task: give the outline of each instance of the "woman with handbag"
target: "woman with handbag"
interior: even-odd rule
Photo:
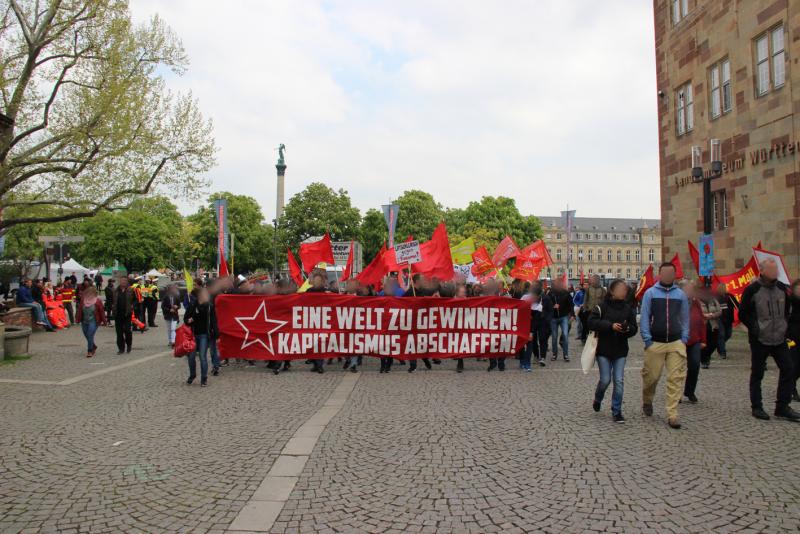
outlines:
[[[192,293],[195,298],[190,304],[184,316],[184,322],[191,327],[195,337],[196,347],[195,351],[187,355],[190,374],[186,384],[192,384],[196,376],[196,367],[195,356],[199,357],[201,372],[201,386],[205,387],[207,383],[208,366],[207,355],[210,343],[215,343],[217,335],[216,326],[213,315],[213,311],[208,292],[205,288],[194,288]]]
[[[628,339],[638,332],[635,309],[627,302],[628,287],[624,280],[615,279],[610,285],[605,299],[589,313],[588,327],[597,337],[596,361],[598,365],[600,377],[596,388],[593,405],[594,412],[599,412],[603,398],[613,376],[612,413],[615,422],[624,424],[625,420],[621,412],[624,387],[624,371],[628,350]]]

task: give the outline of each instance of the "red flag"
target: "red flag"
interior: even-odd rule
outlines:
[[[514,268],[510,271],[510,275],[515,279],[532,281],[537,279],[543,265],[542,263],[523,256],[518,256]]]
[[[220,263],[218,276],[221,277],[229,276],[230,274],[227,264],[227,263],[223,254],[220,254]]]
[[[429,278],[437,278],[440,280],[445,281],[453,279],[455,275],[452,257],[450,250],[449,241],[445,223],[441,222],[434,231],[430,240],[420,245],[420,249],[421,261],[412,265],[412,272],[422,274]]]
[[[542,262],[542,267],[548,266],[554,263],[545,243],[541,240],[537,240],[523,249],[518,255],[527,257],[533,260],[540,261]]]
[[[565,271],[562,276],[562,280],[563,286],[564,288],[568,287],[568,275],[566,271]]]
[[[653,265],[651,264],[645,272],[640,279],[639,284],[636,291],[635,296],[637,300],[641,301],[646,290],[655,285],[655,281]]]
[[[364,285],[372,285],[377,289],[381,287],[383,279],[386,273],[385,266],[385,259],[384,257],[387,251],[385,242],[376,256],[368,266],[362,270],[362,272],[355,278]]]
[[[291,250],[287,248],[287,260],[289,268],[290,275],[297,285],[297,286],[301,286],[303,283],[303,278],[300,267],[297,262]]]
[[[347,261],[341,278],[340,277],[340,282],[343,282],[347,280],[351,277],[354,251],[354,243],[355,242],[351,241],[350,248]]]
[[[386,272],[401,272],[408,269],[408,264],[399,265],[396,261],[396,257],[394,248],[389,248],[384,256],[384,260],[386,267]],[[413,241],[413,237],[414,236],[410,235],[406,238],[405,242]]]
[[[695,269],[695,271],[699,273],[699,252],[695,245],[690,241],[688,241],[688,248],[691,260]]]
[[[300,244],[299,256],[301,260],[304,272],[308,273],[313,269],[322,261],[332,266],[335,262],[332,250],[330,235],[327,232],[321,240],[311,243]]]
[[[495,268],[485,246],[481,246],[472,253],[473,265],[471,268],[472,275],[479,276],[484,275]]]
[[[585,281],[583,269],[580,269],[580,278],[579,283],[582,287],[584,285],[584,281]]]
[[[492,257],[492,263],[499,269],[505,266],[508,260],[520,254],[520,250],[514,241],[510,236],[506,236],[499,244]]]
[[[684,273],[682,268],[682,264],[680,258],[679,253],[676,252],[674,256],[670,262],[675,268],[676,272],[676,279],[684,279]]]

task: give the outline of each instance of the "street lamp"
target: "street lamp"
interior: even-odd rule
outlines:
[[[711,139],[709,144],[711,161],[711,167],[709,171],[705,173],[702,164],[702,147],[698,146],[691,146],[692,177],[694,182],[702,181],[703,185],[703,195],[702,199],[703,215],[703,233],[706,235],[711,235],[713,231],[713,210],[711,190],[711,180],[718,178],[722,175],[722,164],[721,145],[719,139]],[[705,276],[706,287],[711,285],[711,276]]]

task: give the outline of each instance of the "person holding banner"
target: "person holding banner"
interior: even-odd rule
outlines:
[[[328,292],[325,286],[325,276],[319,272],[315,271],[310,275],[311,285],[306,291],[306,293],[314,294],[315,293],[326,293]],[[324,374],[324,359],[311,359],[312,365],[312,371],[320,374]]]
[[[763,410],[761,385],[768,356],[772,356],[779,369],[779,374],[776,404],[774,416],[794,422],[800,422],[800,415],[789,406],[794,383],[794,369],[786,340],[790,307],[789,291],[786,285],[778,280],[778,266],[774,258],[765,258],[759,264],[760,275],[743,291],[739,315],[741,322],[747,326],[751,353],[750,397],[753,417],[763,420],[769,420],[770,416]]]
[[[624,370],[629,349],[628,339],[637,334],[636,312],[627,302],[628,287],[623,279],[615,279],[611,283],[606,297],[591,313],[587,322],[589,330],[598,334],[596,357],[600,376],[594,394],[593,410],[599,413],[605,393],[613,378],[613,388],[611,408],[613,420],[617,423],[626,423],[621,411],[624,389]]]
[[[494,280],[489,280],[484,284],[481,296],[499,296],[501,288],[498,282]],[[486,371],[490,372],[496,368],[500,371],[505,371],[505,357],[489,357],[489,366]]]

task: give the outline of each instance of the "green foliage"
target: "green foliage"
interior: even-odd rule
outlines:
[[[491,252],[503,237],[510,235],[521,248],[540,238],[542,234],[540,223],[536,217],[521,215],[513,199],[506,197],[485,196],[479,201],[473,201],[463,210],[449,210],[448,215],[454,223],[450,228],[452,234],[466,237],[470,236],[475,237],[477,247],[484,243]]]
[[[227,192],[212,194],[208,200],[208,205],[200,208],[198,212],[187,218],[196,230],[195,239],[199,247],[197,256],[205,267],[216,267],[218,235],[213,200],[226,199],[228,203],[228,231],[235,234],[234,253],[234,268],[237,273],[247,273],[264,267],[273,268],[273,238],[274,234],[272,226],[263,223],[263,216],[260,206],[254,198],[244,195],[237,195]]]
[[[378,252],[383,244],[388,238],[388,231],[383,213],[375,208],[372,208],[367,211],[362,219],[359,238],[361,243],[365,260],[370,261]]]
[[[197,198],[206,184],[204,174],[214,163],[215,148],[211,123],[202,116],[192,95],[170,92],[162,75],[167,70],[181,75],[189,62],[179,38],[157,17],[137,27],[131,21],[127,0],[67,0],[61,1],[17,0],[0,9],[0,92],[4,113],[14,120],[14,127],[0,131],[0,208],[5,209],[0,229],[22,224],[56,222],[86,218],[106,210],[127,207],[137,197],[157,192],[176,198]]]
[[[403,193],[395,202],[400,206],[396,234],[396,241],[402,241],[409,235],[413,235],[415,239],[425,240],[429,239],[437,225],[444,219],[445,212],[440,204],[428,193],[418,190],[410,190]]]
[[[94,266],[105,265],[113,265],[116,259],[130,271],[144,271],[154,267],[174,266],[183,261],[175,256],[179,250],[175,245],[183,226],[183,219],[175,206],[166,197],[136,198],[130,209],[114,212],[102,212],[96,216],[84,220],[79,227],[78,232],[85,237],[85,241],[78,249],[76,255],[83,263]]]
[[[286,205],[280,223],[281,234],[286,244],[295,250],[302,241],[309,237],[322,235],[326,232],[330,233],[332,240],[337,241],[348,241],[358,237],[360,228],[361,218],[358,209],[352,206],[348,193],[342,189],[336,191],[321,183],[316,182],[310,184],[302,191],[291,198]]]

